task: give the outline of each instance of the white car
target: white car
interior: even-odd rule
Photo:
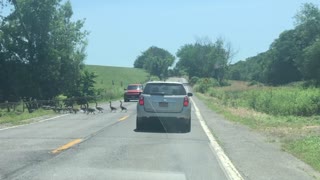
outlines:
[[[144,129],[146,124],[149,120],[153,118],[164,119],[174,118],[182,121],[182,125],[184,126],[186,132],[190,132],[191,128],[191,104],[189,98],[193,94],[187,91],[185,86],[181,83],[177,82],[150,82],[146,84],[137,104],[137,108],[136,129]]]

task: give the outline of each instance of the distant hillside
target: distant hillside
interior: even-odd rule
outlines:
[[[146,82],[149,78],[149,74],[143,70],[141,69],[134,68],[120,67],[104,66],[90,65],[86,65],[86,68],[89,72],[93,72],[97,75],[95,88],[100,90],[102,95],[107,95],[107,97],[111,97],[111,99],[121,97],[124,91],[123,90],[128,84],[135,83],[142,83]],[[114,84],[113,86],[112,82],[113,80]]]

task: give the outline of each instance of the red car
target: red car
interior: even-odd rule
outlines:
[[[129,84],[127,88],[125,89],[123,90],[125,90],[124,97],[124,101],[127,102],[131,100],[138,100],[141,93],[142,93],[143,89],[143,85],[141,84]]]

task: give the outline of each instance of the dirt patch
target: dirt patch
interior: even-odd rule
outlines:
[[[275,141],[292,141],[304,138],[305,137],[307,137],[311,135],[320,136],[320,126],[306,126],[301,128],[285,127],[268,127],[263,130],[267,135]]]

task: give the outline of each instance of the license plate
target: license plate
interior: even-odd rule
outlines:
[[[159,107],[168,107],[168,102],[159,102]]]

